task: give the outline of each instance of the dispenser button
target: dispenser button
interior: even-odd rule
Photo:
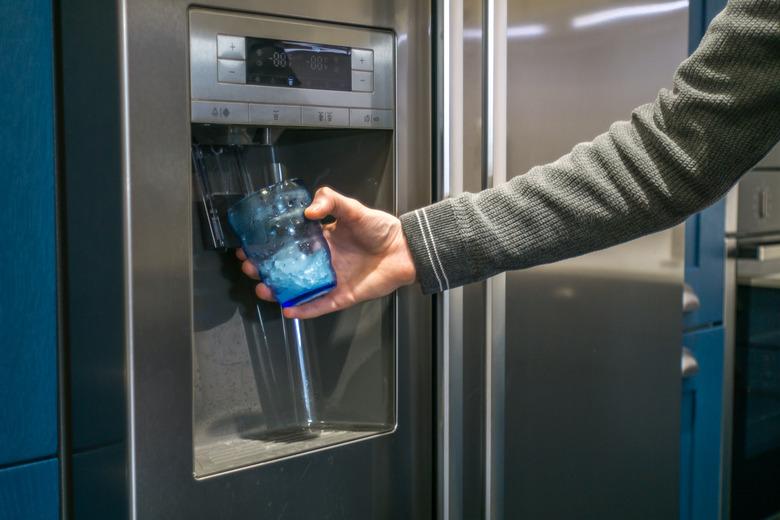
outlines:
[[[244,61],[222,59],[218,59],[218,81],[225,83],[246,83],[246,65]]]
[[[373,72],[360,71],[352,70],[352,90],[362,92],[373,92]]]
[[[352,69],[366,71],[374,71],[374,54],[372,50],[358,49],[352,49],[351,59]]]
[[[271,105],[250,104],[250,109],[249,116],[251,124],[276,125],[301,125],[301,107],[297,106]]]
[[[191,105],[191,118],[192,122],[204,123],[243,124],[248,124],[248,105],[244,103],[230,103],[199,101],[193,101]]]
[[[375,128],[393,128],[393,110],[361,109],[350,109],[350,127]]]
[[[301,107],[301,120],[303,125],[323,126],[349,127],[349,110],[346,108],[320,107],[306,107]]]
[[[244,37],[221,35],[217,35],[217,57],[219,58],[237,60],[244,60],[245,58],[246,46]]]

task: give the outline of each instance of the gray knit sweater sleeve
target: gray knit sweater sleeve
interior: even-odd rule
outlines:
[[[698,50],[676,70],[673,91],[662,90],[654,103],[634,109],[630,121],[618,122],[592,142],[579,145],[556,162],[533,169],[503,185],[475,194],[464,194],[401,216],[403,228],[411,247],[423,291],[429,294],[482,279],[503,271],[552,262],[600,249],[675,225],[718,199],[780,140],[780,0],[731,0],[724,12],[713,21]]]

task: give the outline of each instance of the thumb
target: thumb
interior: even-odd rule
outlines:
[[[358,213],[361,205],[358,201],[348,198],[328,187],[318,189],[312,203],[305,211],[305,215],[308,219],[315,220],[320,220],[330,215],[336,218],[344,218],[348,219]]]

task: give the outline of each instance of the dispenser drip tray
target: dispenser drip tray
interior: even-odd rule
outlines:
[[[204,446],[197,447],[195,453],[195,474],[200,475],[210,475],[244,466],[275,460],[300,453],[306,453],[319,449],[349,442],[379,433],[376,429],[357,429],[349,430],[332,426],[321,425],[311,428],[295,428],[259,435],[255,438],[234,438]]]

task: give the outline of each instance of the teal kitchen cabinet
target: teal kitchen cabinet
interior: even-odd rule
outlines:
[[[57,373],[55,195],[52,5],[50,1],[34,0],[23,2],[0,0],[0,68],[3,72],[0,84],[3,137],[0,141],[0,219],[3,223],[3,242],[0,248],[0,431],[0,467],[55,456],[57,449]]]
[[[0,518],[4,520],[54,520],[59,518],[59,502],[58,459],[49,459],[47,460],[0,469]]]

